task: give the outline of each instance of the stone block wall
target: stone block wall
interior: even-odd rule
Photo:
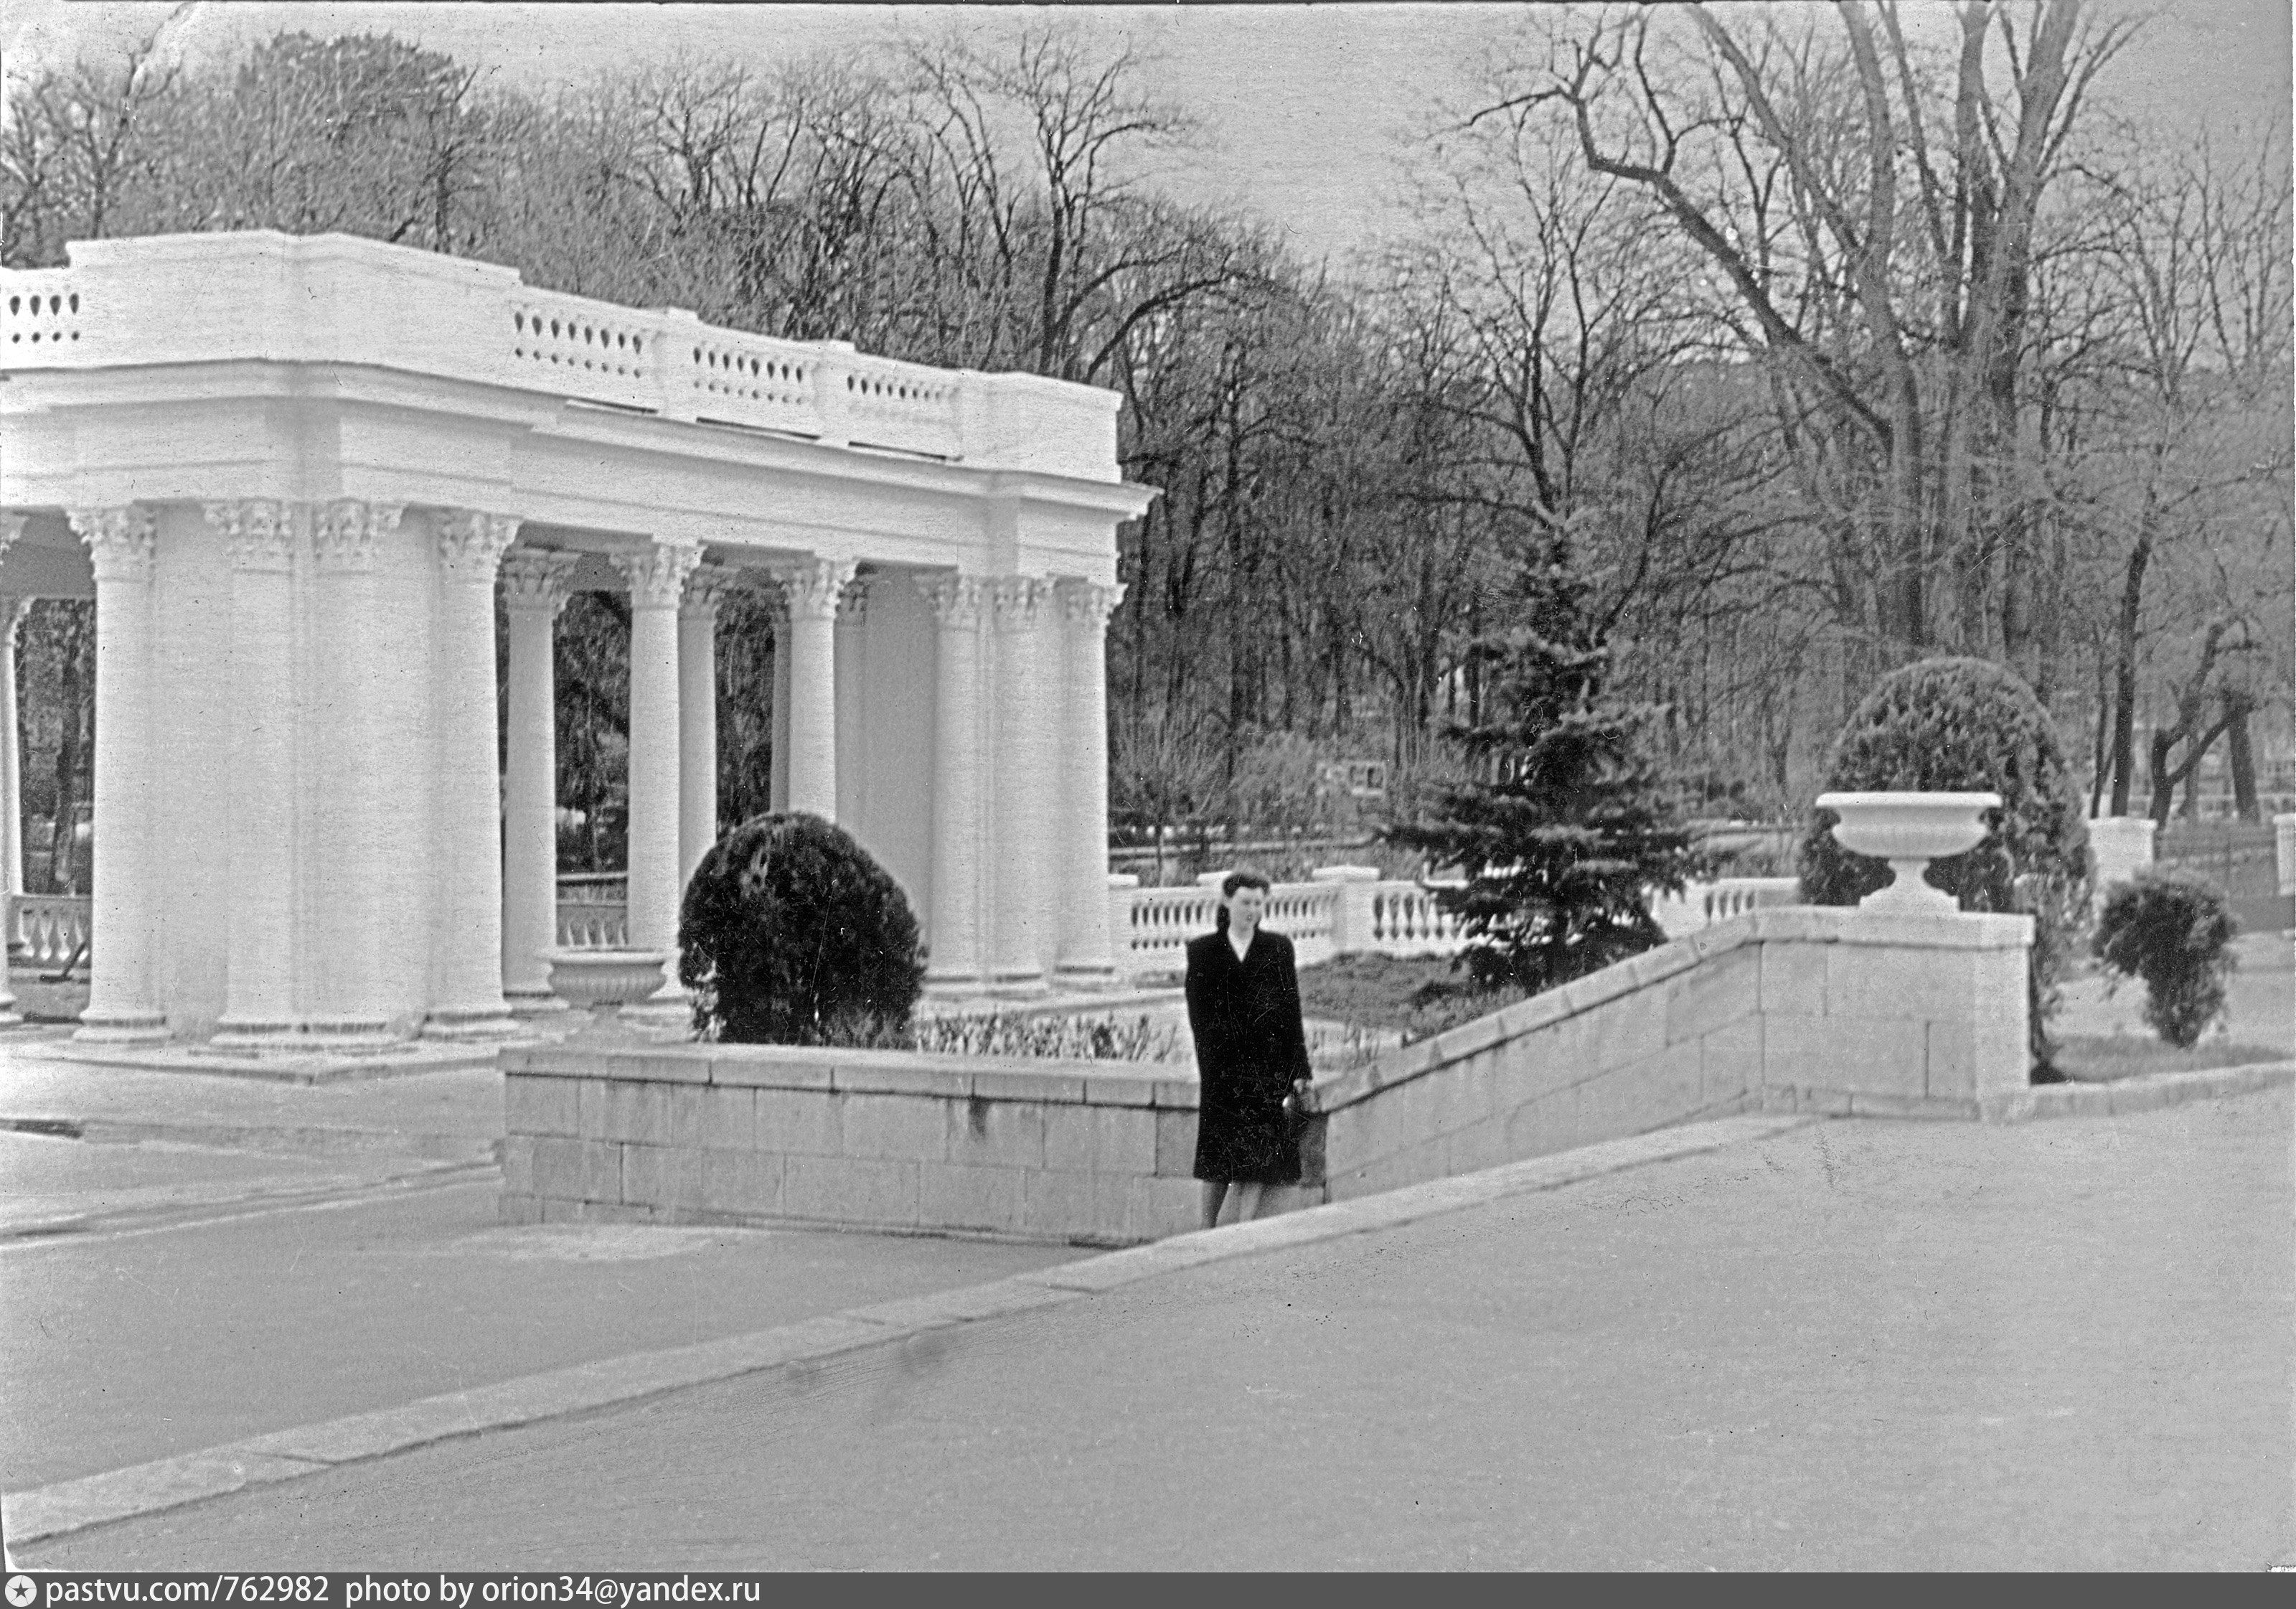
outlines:
[[[1197,1227],[1200,1193],[1192,1176],[1197,1086],[1154,1067],[937,1056],[780,1047],[691,1045],[606,1052],[550,1047],[503,1052],[507,1112],[503,1211],[505,1221],[614,1220],[808,1223],[881,1229],[977,1233],[1097,1244],[1135,1244]]]
[[[1756,1109],[1971,1119],[2006,1114],[2027,1088],[2027,917],[1915,915],[1791,907],[1759,909],[1315,1085],[1302,1186],[1281,1194],[1279,1209],[1354,1197],[1681,1123]],[[776,1047],[696,1045],[609,1052],[552,1047],[503,1052],[507,1109],[503,1215],[510,1221],[586,1219],[817,1224],[878,1229],[974,1233],[1095,1244],[1136,1244],[1197,1227],[1195,1080],[1152,1065],[978,1059]]]
[[[1840,908],[1790,907],[1752,911],[1317,1085],[1326,1199],[1339,1200],[1690,1121],[1758,1109],[1874,1115],[1978,1118],[2005,1112],[2028,1082],[2026,966],[2031,922],[2023,916],[1900,915]]]

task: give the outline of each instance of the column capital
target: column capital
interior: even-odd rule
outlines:
[[[492,586],[502,556],[514,539],[521,521],[518,517],[453,507],[434,513],[435,541],[441,569],[447,579],[469,584]]]
[[[842,590],[854,576],[856,562],[810,557],[799,560],[775,562],[764,566],[780,587],[791,619],[834,620]]]
[[[204,504],[203,512],[207,524],[225,538],[230,565],[234,571],[280,573],[291,569],[296,527],[291,507],[273,499],[242,499]]]
[[[681,619],[714,620],[726,595],[738,583],[740,571],[732,567],[703,562],[696,564],[685,581],[679,603]]]
[[[679,603],[687,579],[702,560],[701,545],[655,541],[642,548],[618,551],[606,556],[629,586],[632,608],[676,608]]]
[[[1056,584],[1056,594],[1065,619],[1070,627],[1102,632],[1127,592],[1123,583],[1104,584],[1076,579],[1062,579]]]
[[[499,567],[499,579],[507,609],[514,612],[540,612],[554,619],[570,597],[570,578],[579,563],[579,554],[518,546],[506,552]]]
[[[11,512],[0,512],[0,557],[4,557],[20,535],[29,517],[24,513]]]
[[[67,515],[70,524],[88,548],[95,579],[100,581],[149,581],[154,562],[155,526],[152,511],[143,504],[130,504],[105,507],[70,509]]]
[[[840,621],[857,625],[865,620],[874,575],[857,575],[841,588],[837,603],[837,617]]]
[[[1001,633],[1023,633],[1033,630],[1038,623],[1043,606],[1053,593],[1052,583],[1042,578],[1015,576],[997,578],[985,584],[996,629]]]
[[[972,630],[979,627],[983,603],[982,584],[977,577],[958,572],[917,575],[914,585],[931,608],[938,624],[945,629]]]
[[[345,498],[313,505],[310,516],[312,555],[318,571],[339,573],[363,573],[372,570],[377,543],[398,529],[404,505]]]

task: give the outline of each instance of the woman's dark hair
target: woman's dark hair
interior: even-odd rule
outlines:
[[[1216,931],[1226,932],[1230,925],[1227,902],[1240,888],[1255,888],[1265,893],[1272,893],[1272,883],[1265,874],[1256,870],[1246,868],[1238,868],[1228,873],[1220,883],[1220,902],[1216,911]]]

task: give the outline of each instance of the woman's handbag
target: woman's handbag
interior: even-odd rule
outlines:
[[[1283,1099],[1282,1107],[1288,1136],[1295,1141],[1308,1127],[1310,1116],[1306,1099],[1308,1086],[1306,1080],[1296,1080]]]

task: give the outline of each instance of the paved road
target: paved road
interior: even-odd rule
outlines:
[[[920,1340],[792,1383],[756,1375],[590,1417],[455,1442],[29,1547],[28,1564],[138,1568],[816,1567],[2255,1568],[2296,1559],[2291,1101],[2287,1088],[2135,1116],[1997,1127],[1840,1121],[1400,1227],[1197,1268],[1108,1296]]]
[[[0,1242],[0,1489],[10,1491],[555,1367],[766,1328],[863,1304],[988,1280],[1072,1259],[1073,1249],[829,1232],[603,1226],[510,1227],[496,1223],[499,1174],[462,1167],[377,1185],[373,1175],[410,1166],[405,1158],[301,1159],[161,1144],[110,1145],[0,1135],[0,1178],[62,1212],[135,1210],[136,1227]],[[285,1189],[303,1199],[283,1206],[271,1193]]]

